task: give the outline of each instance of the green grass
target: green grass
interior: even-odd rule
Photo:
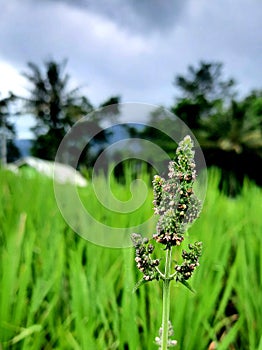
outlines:
[[[97,246],[79,237],[67,226],[56,205],[51,181],[41,177],[17,176],[9,172],[0,171],[0,349],[45,349],[107,350],[111,349],[132,350],[158,349],[153,342],[161,323],[161,286],[155,282],[144,285],[135,293],[131,292],[140,275],[135,266],[133,249],[113,249]],[[171,316],[178,345],[176,349],[205,350],[213,340],[219,349],[262,350],[262,214],[261,210],[262,190],[246,181],[241,195],[233,200],[221,195],[217,189],[220,173],[213,169],[209,174],[208,192],[201,216],[189,231],[188,241],[202,240],[204,248],[201,264],[192,280],[192,284],[197,293],[193,294],[181,285],[171,284]],[[131,214],[118,214],[104,208],[96,201],[92,188],[89,186],[79,192],[87,208],[96,218],[113,227],[123,227],[137,225],[152,216],[152,191],[148,192],[147,197],[142,206]],[[129,178],[125,187],[112,178],[111,187],[117,198],[128,201],[131,197]],[[96,180],[102,192],[106,191],[105,182],[101,176]],[[151,234],[154,229],[151,223],[144,229]],[[140,190],[137,186],[134,190],[139,197]],[[87,232],[93,228],[86,227]]]

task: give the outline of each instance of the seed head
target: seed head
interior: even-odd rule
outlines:
[[[190,136],[186,136],[179,144],[176,152],[176,156],[174,160],[169,162],[168,170],[169,168],[168,179],[166,180],[158,175],[155,176],[153,181],[154,195],[154,212],[160,216],[157,226],[157,234],[153,236],[157,241],[167,246],[167,248],[173,245],[179,245],[182,241],[181,237],[185,232],[188,224],[193,222],[199,215],[201,204],[200,200],[195,195],[193,189],[193,185],[196,178],[195,163],[194,159],[193,142]]]

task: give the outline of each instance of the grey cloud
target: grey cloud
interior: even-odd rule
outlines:
[[[79,7],[96,13],[111,19],[120,26],[128,30],[147,33],[153,31],[163,32],[175,26],[183,14],[183,11],[186,7],[189,0],[180,1],[178,0],[112,0],[99,0],[101,1],[93,0],[47,0],[51,2],[62,2],[75,7]]]
[[[261,87],[261,80],[259,75],[261,58],[261,46],[260,15],[262,7],[261,0],[252,0],[252,7],[249,0],[221,0],[214,2],[206,0],[178,0],[58,0],[13,0],[4,2],[0,17],[0,59],[13,65],[19,71],[25,70],[25,64],[29,60],[40,64],[50,56],[59,61],[68,57],[68,71],[77,83],[86,87],[87,95],[93,103],[99,103],[112,94],[120,94],[129,101],[151,102],[168,105],[172,103],[175,92],[172,82],[176,74],[184,74],[189,63],[195,65],[200,59],[224,62],[226,74],[233,77],[242,84],[241,90],[247,91],[252,87]]]

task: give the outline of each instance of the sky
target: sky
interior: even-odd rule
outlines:
[[[237,88],[242,96],[254,89],[262,89],[262,32],[261,28],[262,8],[262,0],[104,0],[0,0],[0,98],[6,97],[8,90],[25,97],[28,93],[29,85],[21,73],[27,71],[27,63],[31,61],[41,66],[43,62],[52,59],[61,62],[67,58],[66,72],[70,75],[72,87],[81,86],[83,92],[94,106],[98,106],[113,95],[121,95],[121,102],[140,102],[168,107],[173,104],[178,93],[174,85],[174,79],[179,74],[186,75],[188,65],[198,66],[200,61],[223,63],[225,78],[233,77],[237,83]],[[33,124],[33,119],[29,117],[20,117],[16,124],[19,139],[31,137],[29,129]]]

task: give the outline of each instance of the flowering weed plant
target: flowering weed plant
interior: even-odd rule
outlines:
[[[201,202],[197,197],[194,192],[193,186],[196,179],[196,175],[193,146],[193,142],[190,136],[186,136],[179,144],[176,153],[175,159],[169,163],[169,167],[168,180],[156,175],[153,182],[154,199],[153,203],[154,207],[154,213],[159,216],[156,228],[156,232],[151,239],[144,238],[139,234],[133,233],[131,238],[135,249],[135,261],[138,269],[143,273],[143,278],[137,283],[136,289],[143,283],[155,280],[159,281],[163,280],[163,297],[162,322],[158,336],[154,339],[160,350],[165,350],[176,345],[177,341],[172,339],[174,332],[172,324],[169,317],[170,309],[170,282],[173,280],[181,283],[192,291],[193,290],[188,281],[199,264],[199,258],[202,252],[202,242],[189,243],[187,250],[183,249],[180,263],[176,262],[173,265],[172,250],[183,244],[188,225],[192,223],[199,215],[201,208]],[[155,243],[161,244],[165,253],[165,265],[163,271],[160,270],[160,264],[161,258],[153,259],[152,254],[155,248]]]

